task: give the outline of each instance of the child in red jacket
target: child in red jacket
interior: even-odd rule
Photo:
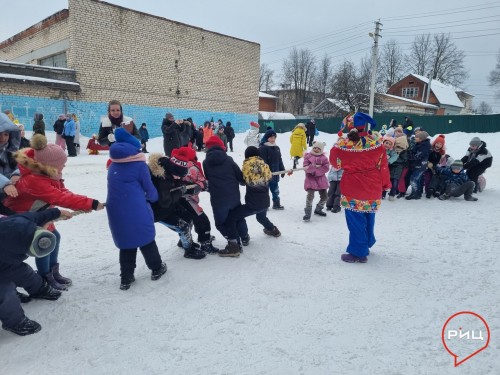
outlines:
[[[65,152],[61,147],[55,144],[48,144],[45,136],[36,133],[31,140],[31,148],[22,149],[14,155],[22,175],[16,184],[18,192],[18,197],[8,197],[3,204],[16,212],[39,211],[56,206],[76,210],[90,211],[103,209],[104,205],[98,201],[84,196],[75,194],[65,188],[62,178],[62,171],[67,160]],[[39,274],[54,288],[60,290],[66,290],[72,283],[71,279],[62,276],[59,272],[58,254],[61,236],[52,223],[48,228],[56,237],[56,245],[54,251],[48,256],[36,259],[36,264]]]

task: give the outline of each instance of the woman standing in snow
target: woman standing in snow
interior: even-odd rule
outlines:
[[[330,164],[337,168],[343,168],[344,172],[341,181],[341,204],[345,209],[346,222],[350,233],[349,238],[349,243],[346,250],[347,254],[342,254],[341,259],[349,263],[366,263],[369,250],[376,242],[374,234],[375,214],[381,203],[382,191],[390,188],[390,181],[386,151],[378,138],[371,135],[366,128],[368,124],[375,126],[375,121],[369,116],[363,113],[358,112],[344,118],[341,133],[344,128],[348,129],[347,139],[341,137],[330,151]]]

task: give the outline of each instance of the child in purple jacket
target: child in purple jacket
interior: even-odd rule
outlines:
[[[312,211],[312,207],[315,191],[319,191],[320,200],[315,207],[314,214],[325,217],[327,215],[323,210],[328,198],[327,191],[329,184],[326,175],[329,169],[329,162],[327,157],[323,153],[325,143],[321,142],[314,142],[313,145],[312,150],[304,155],[304,163],[305,177],[304,188],[307,192],[305,212],[303,219],[306,222],[310,220]]]

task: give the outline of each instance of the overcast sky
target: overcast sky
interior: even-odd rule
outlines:
[[[353,0],[347,1],[313,0],[194,0],[169,1],[147,0],[109,0],[108,2],[206,29],[259,43],[261,47],[261,63],[266,63],[279,75],[283,61],[293,46],[310,49],[319,59],[326,53],[331,56],[335,65],[340,64],[346,58],[358,63],[363,56],[369,56],[372,40],[367,33],[374,30],[374,21],[378,19],[383,23],[380,45],[390,39],[395,39],[403,49],[408,49],[416,34],[450,32],[455,44],[466,53],[465,65],[471,75],[462,87],[475,96],[474,106],[484,100],[500,113],[500,102],[494,100],[494,90],[488,86],[487,77],[496,64],[496,56],[500,50],[500,1],[476,0],[421,0],[417,2],[385,0]],[[60,10],[68,7],[67,0],[15,0],[2,7],[3,13],[0,37],[2,41]]]

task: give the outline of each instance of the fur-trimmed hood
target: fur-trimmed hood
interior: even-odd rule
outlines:
[[[166,176],[164,168],[159,164],[159,162],[160,158],[165,157],[160,153],[151,153],[148,160],[148,166],[150,170],[152,175],[159,178],[165,178]]]
[[[51,178],[56,178],[59,173],[58,169],[55,167],[46,165],[36,161],[28,154],[33,153],[33,149],[27,148],[17,152],[13,154],[16,160],[21,171],[21,174],[26,174],[28,169],[32,173],[39,174],[47,176]]]

